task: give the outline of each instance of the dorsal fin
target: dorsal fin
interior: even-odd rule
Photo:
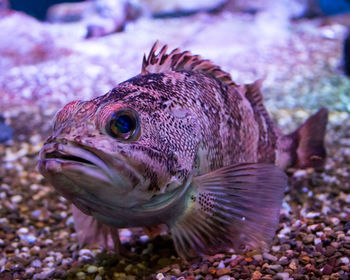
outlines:
[[[142,66],[141,75],[144,75],[152,73],[160,73],[172,71],[179,71],[183,70],[192,71],[196,71],[205,73],[209,74],[218,79],[224,83],[228,85],[232,85],[236,86],[237,85],[233,82],[230,74],[224,71],[218,66],[214,64],[210,61],[202,58],[198,55],[193,55],[188,51],[181,52],[178,48],[175,49],[168,54],[167,53],[168,46],[164,45],[158,53],[159,54],[155,54],[159,46],[159,42],[157,40],[152,47],[149,54],[147,58],[144,55]]]
[[[260,79],[250,84],[245,84],[247,85],[242,86],[245,93],[246,98],[249,100],[252,105],[258,107],[258,108],[263,107],[264,110],[265,108],[263,104],[263,96],[261,90],[263,79]]]

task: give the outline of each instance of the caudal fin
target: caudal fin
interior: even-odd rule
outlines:
[[[324,166],[326,155],[326,150],[324,144],[324,140],[326,131],[326,127],[328,119],[328,111],[326,108],[322,108],[315,114],[310,117],[293,133],[284,137],[291,139],[293,148],[291,150],[291,166],[302,168],[310,167],[317,168],[321,168]]]

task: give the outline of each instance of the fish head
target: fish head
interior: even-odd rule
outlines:
[[[198,140],[198,129],[197,120],[194,113],[183,106],[175,105],[171,101],[165,102],[165,93],[160,91],[153,95],[142,89],[135,90],[132,83],[124,82],[105,95],[89,101],[74,101],[68,104],[56,114],[52,134],[46,141],[40,153],[39,170],[58,191],[85,213],[90,214],[91,210],[106,206],[128,209],[135,208],[157,201],[180,188],[189,177],[193,168]]]

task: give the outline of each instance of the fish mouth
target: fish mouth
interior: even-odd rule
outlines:
[[[86,159],[78,156],[68,155],[61,153],[57,151],[53,151],[46,154],[45,158],[48,159],[54,159],[58,160],[75,162],[84,164],[95,165],[94,163],[89,160]]]
[[[136,184],[140,182],[143,178],[140,173],[129,165],[126,160],[120,156],[113,156],[113,161],[106,155],[79,145],[71,142],[65,143],[46,143],[40,152],[39,169],[44,175],[52,176],[63,172],[67,177],[75,177],[78,182],[78,176],[88,176],[102,182],[124,191],[129,190]]]

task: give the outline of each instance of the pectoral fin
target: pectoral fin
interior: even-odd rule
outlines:
[[[182,258],[191,258],[201,254],[213,254],[221,250],[232,248],[238,248],[242,245],[248,245],[252,247],[261,247],[269,243],[275,234],[279,218],[279,213],[285,188],[287,184],[287,177],[281,169],[271,164],[258,164],[242,164],[225,167],[204,175],[194,178],[186,198],[186,205],[185,210],[181,216],[170,224],[171,231],[177,251]]]

